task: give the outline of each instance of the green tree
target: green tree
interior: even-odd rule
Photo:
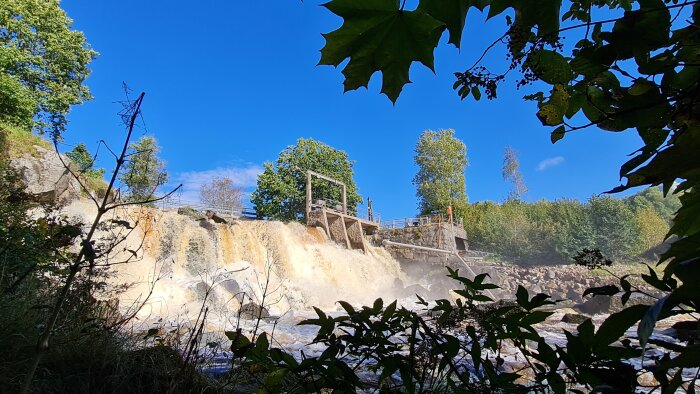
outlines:
[[[467,202],[465,179],[465,169],[468,164],[465,144],[454,136],[455,131],[450,129],[437,131],[427,130],[422,133],[416,145],[414,160],[419,169],[413,180],[417,190],[416,194],[418,198],[420,214],[427,214],[433,212],[445,213],[448,206],[453,206],[457,215],[462,216]]]
[[[94,158],[83,143],[79,143],[70,151],[66,153],[66,156],[77,166],[79,171],[89,177],[94,178],[103,178],[105,171],[103,168],[94,168]]]
[[[350,160],[346,152],[331,147],[321,142],[310,139],[299,138],[296,145],[287,147],[282,151],[274,164],[270,162],[264,163],[264,171],[258,177],[256,190],[251,194],[251,200],[259,217],[276,220],[291,221],[300,221],[304,219],[307,169],[346,183],[348,212],[356,212],[357,206],[362,201],[353,178],[353,168],[354,162]],[[340,201],[342,197],[340,188],[322,179],[313,179],[312,184],[314,196],[322,199]]]
[[[151,199],[154,195],[158,187],[166,183],[168,178],[168,175],[165,169],[165,162],[161,160],[158,156],[160,148],[155,138],[151,136],[143,136],[136,142],[130,144],[129,147],[131,154],[124,167],[124,172],[120,175],[120,179],[128,189],[128,193],[127,198],[131,201],[145,201]]]
[[[65,129],[67,121],[66,116],[72,105],[79,104],[91,98],[89,89],[83,84],[89,73],[88,65],[98,54],[89,47],[82,32],[71,30],[72,21],[59,6],[59,0],[3,0],[0,4],[0,121],[35,129],[41,132],[49,132],[55,140]]]
[[[509,193],[509,198],[519,200],[523,194],[527,193],[527,188],[525,184],[524,179],[520,170],[520,164],[517,152],[511,147],[509,146],[504,149],[504,157],[502,171],[503,180],[512,182],[513,188]]]
[[[554,243],[553,248],[560,257],[561,261],[569,261],[575,255],[584,249],[593,249],[595,244],[595,231],[587,207],[577,200],[563,199],[551,203],[549,213],[549,218],[554,227],[553,241]]]
[[[595,233],[595,247],[599,249],[604,255],[616,260],[623,262],[627,261],[637,253],[640,249],[640,235],[639,228],[635,219],[634,213],[624,201],[607,196],[601,197],[593,197],[589,200],[588,205],[589,213]]]
[[[669,225],[673,219],[681,204],[677,195],[671,194],[664,196],[659,187],[649,187],[628,198],[628,200],[634,210],[641,210],[647,208],[653,208]]]
[[[636,223],[639,229],[640,239],[638,243],[640,248],[639,253],[645,252],[662,244],[667,233],[670,227],[667,221],[652,207],[645,207],[635,211],[635,217]]]

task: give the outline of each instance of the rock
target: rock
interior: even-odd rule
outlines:
[[[192,289],[196,296],[197,301],[198,300],[202,300],[205,298],[207,291],[211,290],[210,289],[210,287],[207,283],[199,281]],[[210,292],[210,297],[214,294]]]
[[[207,210],[205,214],[207,215],[205,216],[218,224],[224,224],[228,222],[214,212],[209,210]]]
[[[583,300],[581,296],[573,287],[569,287],[569,288],[566,295],[567,298],[577,303],[579,303],[583,302]]]
[[[413,285],[406,286],[401,292],[404,298],[405,297],[415,297],[416,293],[422,297],[426,297],[430,292],[430,291],[423,287],[417,284],[413,284]]]
[[[609,296],[596,295],[591,298],[587,300],[582,304],[578,304],[574,306],[574,309],[580,312],[588,315],[592,315],[601,313],[605,313],[610,310],[611,302],[611,297]]]
[[[201,219],[199,221],[200,228],[201,227],[209,231],[214,231],[216,230],[216,226],[205,218]]]
[[[80,183],[76,180],[64,166],[61,160],[56,152],[38,146],[34,146],[38,156],[19,157],[11,160],[10,165],[19,172],[26,187],[26,192],[31,195],[39,202],[65,205],[74,200],[80,198],[81,188]],[[65,163],[69,162],[68,158],[62,157]]]
[[[178,208],[177,213],[181,215],[187,216],[197,220],[205,219],[206,217],[207,216],[191,207],[180,207],[182,208]]]
[[[577,325],[582,323],[589,319],[589,317],[580,314],[574,313],[566,313],[562,318],[562,322],[566,323],[575,324]]]
[[[267,318],[271,316],[269,312],[266,308],[252,302],[245,304],[240,309],[242,319],[255,320],[259,318],[262,319]]]
[[[241,290],[240,286],[236,280],[232,279],[226,279],[220,283],[220,286],[225,290],[233,295],[234,295],[241,292]]]

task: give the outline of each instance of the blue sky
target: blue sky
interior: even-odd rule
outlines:
[[[91,65],[92,74],[87,81],[95,99],[72,109],[65,147],[82,141],[93,149],[101,138],[116,146],[124,133],[117,115],[123,95],[121,84],[123,80],[135,91],[146,91],[144,115],[148,131],[158,139],[173,183],[185,182],[184,198],[196,197],[198,184],[214,175],[229,174],[250,191],[254,187],[256,175],[264,161],[273,161],[280,151],[300,137],[311,137],[348,152],[355,163],[356,181],[363,197],[371,197],[383,218],[410,216],[416,213],[415,189],[411,181],[417,169],[413,163],[414,146],[422,130],[452,128],[467,145],[470,165],[466,172],[467,193],[471,202],[486,200],[503,201],[510,187],[500,178],[504,147],[511,146],[519,152],[522,172],[529,190],[524,200],[567,198],[583,199],[618,185],[618,168],[641,143],[634,132],[612,133],[591,129],[571,134],[555,145],[550,144],[549,131],[535,118],[536,104],[522,100],[522,96],[538,89],[517,90],[512,84],[500,88],[498,100],[461,101],[452,89],[454,71],[464,71],[503,30],[503,19],[484,23],[485,15],[470,13],[467,23],[470,34],[464,36],[461,52],[447,44],[436,49],[435,74],[418,63],[411,68],[412,84],[407,85],[395,106],[379,92],[382,78],[376,73],[368,88],[343,94],[341,69],[317,65],[324,40],[320,33],[336,29],[343,21],[313,1],[239,2],[205,0],[197,3],[144,1],[94,2],[63,0],[62,6],[100,55]],[[502,48],[487,56],[486,63],[499,71],[506,67]]]

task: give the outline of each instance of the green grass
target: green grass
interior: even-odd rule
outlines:
[[[36,146],[49,150],[54,150],[53,146],[50,141],[23,128],[2,123],[0,123],[0,151],[7,157],[11,158],[29,156],[38,157],[39,153]]]

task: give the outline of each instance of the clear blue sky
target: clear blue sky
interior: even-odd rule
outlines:
[[[496,101],[461,101],[452,89],[453,72],[466,70],[503,28],[503,20],[484,24],[485,15],[470,14],[461,52],[444,44],[436,52],[436,74],[416,63],[411,69],[412,84],[407,85],[395,106],[380,93],[381,75],[374,75],[369,88],[343,94],[341,69],[317,65],[324,40],[320,33],[335,29],[342,21],[314,1],[236,2],[229,1],[169,2],[123,0],[116,2],[65,0],[61,4],[100,56],[91,64],[92,74],[87,81],[95,99],[72,109],[66,145],[84,142],[93,148],[101,138],[117,146],[122,136],[116,101],[123,99],[122,80],[135,90],[147,92],[144,111],[148,131],[158,139],[173,182],[184,181],[189,185],[184,197],[194,196],[197,182],[215,174],[234,174],[249,191],[254,187],[255,175],[264,161],[273,161],[280,151],[300,137],[310,137],[346,151],[355,162],[356,181],[363,197],[373,197],[375,208],[384,218],[410,216],[416,213],[415,189],[411,182],[416,170],[413,159],[415,144],[422,130],[452,128],[468,147],[467,191],[470,201],[504,201],[509,188],[500,176],[504,149],[508,145],[519,151],[522,171],[529,190],[525,200],[568,198],[584,199],[618,185],[619,165],[641,144],[635,133],[611,133],[593,129],[571,134],[553,146],[549,140],[549,131],[535,118],[536,104],[522,100],[523,95],[532,91],[503,86]],[[502,49],[489,55],[486,63],[500,70],[506,67]]]

